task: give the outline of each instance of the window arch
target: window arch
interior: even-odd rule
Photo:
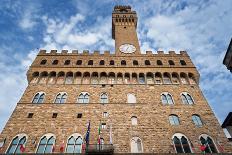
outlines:
[[[133,137],[131,140],[131,153],[142,153],[143,152],[143,148],[142,141],[139,137]]]
[[[169,65],[173,65],[171,66],[175,65],[174,61],[172,60],[168,60]]]
[[[56,72],[53,71],[49,73],[48,84],[55,84],[56,80]]]
[[[179,77],[177,73],[172,73],[172,83],[175,84],[179,84]]]
[[[111,72],[109,74],[108,83],[111,84],[115,84],[116,83],[115,78],[115,73]]]
[[[180,73],[180,77],[182,84],[188,84],[188,82],[187,75],[184,73]]]
[[[89,95],[90,97],[89,93],[85,92],[83,92],[79,95],[78,99],[78,103],[89,103]]]
[[[138,65],[138,61],[137,60],[133,60],[133,65],[136,66]]]
[[[36,153],[52,153],[53,148],[55,144],[55,135],[51,134],[47,134],[43,136],[40,140]]]
[[[132,73],[132,84],[137,84],[138,82],[138,78],[136,73]]]
[[[58,64],[58,60],[54,60],[52,63],[52,65],[57,65]]]
[[[182,94],[181,92],[181,97],[183,105],[184,104],[190,104],[188,105],[194,104],[194,102],[190,94],[189,94],[185,92],[183,92]]]
[[[77,60],[76,65],[82,65],[82,60]]]
[[[216,146],[212,138],[206,134],[201,134],[203,135],[200,135],[199,139],[202,145],[206,146],[205,151],[205,153],[218,153]]]
[[[146,76],[147,78],[146,77],[147,81],[147,84],[154,84],[154,77],[153,73],[149,72],[148,72]]]
[[[162,84],[162,74],[158,72],[156,73],[155,74],[155,83],[158,84]]]
[[[114,65],[114,60],[110,60],[110,65]]]
[[[129,93],[127,96],[127,103],[136,103],[136,96],[133,94]]]
[[[32,103],[43,103],[44,102],[45,94],[44,92],[40,92],[36,93],[36,94],[33,99]]]
[[[40,64],[41,65],[45,65],[47,62],[47,60],[45,59],[41,61]]]
[[[82,151],[82,147],[83,139],[81,135],[77,133],[73,134],[68,138],[67,143],[66,149],[66,153],[81,153]]]
[[[73,72],[69,72],[66,74],[65,83],[66,84],[72,84],[73,82]]]
[[[151,65],[149,60],[145,60],[145,65]]]
[[[176,115],[172,114],[170,115],[169,116],[169,121],[171,125],[180,125],[179,117]]]
[[[174,146],[175,149],[177,153],[192,153],[190,146],[190,144],[188,138],[184,135],[180,133],[177,133],[173,135],[172,139]]]
[[[138,124],[137,121],[137,117],[136,116],[132,116],[131,119],[131,124],[133,125],[137,125]]]
[[[60,72],[58,73],[57,82],[55,83],[60,84],[64,84],[65,74],[64,72]]]
[[[199,115],[194,114],[193,116],[192,114],[192,120],[194,124],[198,127],[201,127],[203,124]]]
[[[164,65],[163,64],[161,60],[157,60],[157,65],[162,66],[160,65]]]
[[[42,84],[46,84],[48,75],[48,72],[43,72],[40,74],[40,78],[39,83]]]
[[[171,78],[169,73],[165,72],[163,75],[163,83],[166,84],[171,84]]]
[[[124,60],[122,60],[121,63],[121,65],[126,65],[126,61]]]
[[[162,103],[165,105],[169,104],[170,106],[170,104],[174,104],[173,99],[171,95],[172,94],[170,94],[166,92],[167,93],[162,93],[161,96]]]
[[[32,74],[32,78],[30,82],[30,83],[34,83],[34,84],[38,82],[39,76],[39,72],[35,72]]]
[[[130,74],[129,73],[125,73],[124,78],[124,83],[126,84],[130,84]]]
[[[10,145],[7,150],[6,154],[13,154],[22,153],[20,150],[21,144],[22,146],[23,144],[24,148],[27,140],[27,135],[25,134],[19,134],[15,136],[12,140]]]
[[[196,81],[194,75],[191,73],[188,74],[190,84],[196,84]]]
[[[93,72],[91,78],[91,84],[98,84],[98,73],[97,72]]]
[[[100,96],[100,103],[104,103],[102,104],[107,103],[108,103],[108,97],[107,93],[102,93]]]
[[[61,104],[66,102],[67,97],[67,93],[65,92],[61,92],[57,94],[55,101],[55,103],[61,103]]]
[[[103,60],[102,59],[99,63],[99,65],[105,65],[105,61]]]
[[[93,60],[89,60],[88,63],[88,65],[93,65]]]
[[[65,60],[64,65],[70,65],[70,62],[72,61],[68,60]]]
[[[180,64],[183,66],[187,65],[185,64],[187,63],[183,60],[180,60]]]
[[[139,73],[139,84],[145,84],[145,78],[144,73]]]

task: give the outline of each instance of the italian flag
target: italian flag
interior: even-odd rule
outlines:
[[[100,146],[101,140],[101,135],[100,137],[101,127],[101,122],[98,129],[98,134],[99,134],[98,139],[98,143]]]

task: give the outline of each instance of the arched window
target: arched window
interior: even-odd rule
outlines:
[[[174,60],[170,60],[168,61],[169,65],[174,65],[176,64],[172,61]]]
[[[89,72],[86,72],[83,74],[83,78],[82,83],[85,84],[89,84],[90,82],[90,73]]]
[[[64,65],[70,65],[70,60],[65,60]]]
[[[179,84],[179,80],[178,75],[177,73],[172,73],[172,83],[175,84]]]
[[[155,73],[155,83],[158,84],[162,84],[162,77],[161,73],[157,72],[159,73]]]
[[[185,92],[184,91],[181,95],[181,97],[183,104],[191,104],[189,105],[194,104],[194,102],[190,94],[189,94]]]
[[[78,103],[89,103],[89,94],[87,92],[83,92],[79,95],[78,99]]]
[[[133,65],[136,66],[138,65],[138,61],[137,60],[133,60]]]
[[[37,153],[52,153],[53,148],[55,144],[55,136],[52,134],[47,134],[43,136],[40,141],[38,146],[36,154]]]
[[[127,84],[131,83],[130,82],[130,74],[129,73],[125,73],[124,79],[124,83]]]
[[[73,82],[73,73],[72,72],[68,72],[66,75],[65,84],[72,84]]]
[[[167,93],[162,93],[161,96],[162,103],[165,105],[168,104],[174,104],[171,94]]]
[[[161,60],[157,60],[157,65],[162,66],[160,65],[164,65],[163,64]]]
[[[34,84],[38,82],[39,76],[39,72],[34,72],[32,75],[32,79],[30,83],[34,83]]]
[[[48,74],[47,72],[42,72],[40,75],[40,79],[39,83],[42,84],[46,84],[47,80]]]
[[[136,103],[136,98],[134,94],[128,94],[127,97],[127,103]]]
[[[183,60],[180,60],[180,64],[183,66],[187,65],[185,64],[187,63]]]
[[[169,73],[164,73],[163,78],[163,83],[166,84],[171,84],[171,80],[170,75]]]
[[[111,72],[109,74],[108,83],[111,84],[115,84],[116,83],[115,78],[115,73]]]
[[[169,116],[169,121],[171,125],[180,125],[179,118],[177,115],[172,114],[170,115]]]
[[[64,72],[59,72],[58,75],[57,80],[57,84],[64,84],[65,74]]]
[[[99,63],[99,65],[105,65],[105,61],[103,60],[102,59]]]
[[[82,149],[82,142],[83,144],[82,136],[79,134],[76,133],[72,135],[68,138],[67,142],[66,153],[81,153]]]
[[[63,92],[61,92],[57,94],[55,101],[55,103],[65,103],[67,98],[67,93]]]
[[[49,72],[48,84],[55,84],[56,80],[56,72],[51,72],[50,74]]]
[[[138,137],[133,137],[131,140],[131,153],[142,153],[143,152],[143,148],[141,139]]]
[[[89,60],[88,63],[88,65],[93,65],[93,60]]]
[[[143,73],[139,73],[139,84],[145,84],[145,78]]]
[[[93,72],[92,75],[91,80],[91,84],[98,84],[98,73],[97,72]]]
[[[38,92],[34,97],[32,103],[43,103],[45,97],[45,93],[43,92]]]
[[[189,73],[188,76],[189,76],[189,80],[190,84],[196,84],[196,81],[194,75],[191,73]]]
[[[80,72],[76,72],[75,74],[74,83],[77,84],[81,84],[82,80],[82,73]]]
[[[101,72],[103,73],[100,73],[100,84],[107,84],[107,74],[105,72]]]
[[[41,65],[45,65],[47,63],[47,59],[46,61],[45,59],[41,61],[40,64]]]
[[[114,60],[110,60],[110,65],[114,65]]]
[[[107,103],[108,103],[108,97],[107,93],[102,93],[100,96],[100,103],[104,103],[102,104]]]
[[[24,148],[27,140],[27,135],[25,134],[19,134],[14,138],[13,139],[6,153],[7,154],[13,154],[22,153],[20,150],[20,148],[23,144]]]
[[[136,73],[132,73],[132,84],[137,84],[138,82],[137,78],[137,74]]]
[[[192,153],[190,146],[190,144],[186,136],[180,133],[177,133],[173,135],[172,139],[173,141],[174,147],[177,153]]]
[[[145,65],[150,65],[150,61],[149,60],[145,60]]]
[[[182,84],[188,84],[187,75],[185,73],[181,73],[180,76],[180,77]]]
[[[57,65],[58,64],[58,60],[54,60],[52,63],[52,65]]]
[[[78,65],[82,65],[82,60],[77,60],[76,64]]]
[[[117,84],[123,84],[123,80],[122,73],[118,73],[117,76]]]
[[[194,124],[198,127],[201,127],[203,124],[199,115],[194,114],[193,116],[192,114],[192,120]]]
[[[212,138],[205,134],[202,134],[199,139],[200,139],[201,144],[205,146],[206,146],[205,151],[205,153],[218,153],[217,149],[213,140],[212,139]]]
[[[152,73],[150,72],[148,73],[147,74],[147,84],[154,84],[154,77]]]
[[[131,119],[131,124],[133,125],[137,125],[137,117],[136,116],[132,116]]]
[[[124,60],[122,60],[121,63],[121,65],[126,65],[126,61]]]

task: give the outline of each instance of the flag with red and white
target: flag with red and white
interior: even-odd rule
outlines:
[[[63,153],[64,151],[64,146],[65,148],[64,140],[60,146],[60,152]]]
[[[25,144],[20,144],[20,151],[21,153],[25,152]]]

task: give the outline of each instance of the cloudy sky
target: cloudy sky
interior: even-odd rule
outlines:
[[[232,74],[222,64],[223,59],[230,40],[232,36],[232,0],[153,0],[113,0],[115,1],[107,0],[50,0],[1,0],[0,11],[0,79],[1,86],[0,93],[0,132],[11,114],[24,91],[27,85],[26,76],[26,71],[38,52],[38,49],[44,49],[48,50],[55,49],[77,49],[81,51],[85,49],[92,51],[97,49],[101,51],[106,50],[114,51],[114,42],[111,38],[111,13],[114,5],[124,4],[131,5],[134,10],[136,10],[139,18],[137,31],[139,35],[140,43],[143,51],[150,50],[154,51],[161,50],[167,51],[170,50],[186,50],[191,57],[201,75],[200,85],[204,94],[221,124],[228,112],[232,111]]]

